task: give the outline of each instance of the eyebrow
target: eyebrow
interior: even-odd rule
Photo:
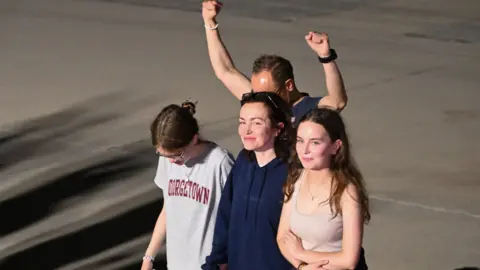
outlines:
[[[312,141],[317,140],[321,140],[324,138],[319,137],[317,138],[311,138],[308,140]],[[297,139],[304,139],[300,136],[297,136]]]
[[[260,120],[264,122],[265,122],[265,119],[264,119],[260,117],[253,117],[249,119],[252,120]],[[245,119],[241,117],[239,117],[239,120],[241,120],[245,121]]]

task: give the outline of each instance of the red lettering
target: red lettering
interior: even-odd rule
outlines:
[[[175,179],[175,196],[178,196],[179,195],[179,191],[180,181],[178,178],[176,181]]]
[[[177,195],[182,196],[183,196],[184,186],[185,182],[184,180],[180,180],[179,189],[179,194]]]
[[[195,199],[195,194],[198,187],[198,184],[197,183],[193,183],[193,187],[191,193],[191,198],[194,199]]]
[[[202,187],[199,187],[197,190],[195,199],[197,202],[201,202],[201,197],[203,193],[203,190],[206,188]]]
[[[186,197],[188,197],[188,182],[190,181],[186,181],[185,184],[184,192],[183,196]]]
[[[210,192],[211,190],[196,183],[190,180],[170,179],[168,185],[168,196],[177,196],[186,197],[194,200],[200,203],[207,205],[210,199]]]
[[[188,191],[187,193],[188,181],[182,181],[183,183],[183,192],[182,196],[185,197],[187,197]]]
[[[193,182],[189,180],[188,183],[188,194],[187,192],[186,197],[190,197],[192,193],[192,186]]]
[[[203,197],[203,203],[207,205],[209,201],[210,190],[206,188],[204,188]]]
[[[170,180],[169,183],[169,196],[174,196],[175,194],[174,195],[175,187],[175,180]]]

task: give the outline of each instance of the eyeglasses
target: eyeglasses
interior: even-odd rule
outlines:
[[[159,156],[166,158],[175,160],[176,161],[180,161],[184,159],[185,155],[185,148],[181,153],[177,154],[169,155],[163,155],[157,150],[156,149],[156,154]]]
[[[242,94],[241,103],[242,106],[248,101],[254,100],[256,96],[263,97],[265,97],[266,96],[271,103],[277,109],[279,109],[278,105],[277,105],[271,97],[272,93],[268,92],[254,92],[253,90],[250,92]]]

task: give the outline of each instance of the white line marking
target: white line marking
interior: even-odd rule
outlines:
[[[460,210],[456,210],[448,209],[440,207],[435,207],[422,204],[413,202],[399,200],[377,195],[371,195],[370,198],[375,200],[393,203],[406,206],[409,207],[413,207],[420,208],[431,211],[436,212],[446,213],[450,214],[463,215],[471,218],[480,219],[480,214],[471,213],[466,211]]]

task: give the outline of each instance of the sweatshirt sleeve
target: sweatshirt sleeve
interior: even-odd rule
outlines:
[[[226,264],[228,261],[228,238],[229,230],[230,216],[233,194],[233,180],[234,176],[235,166],[230,172],[226,181],[225,186],[223,190],[218,209],[215,225],[211,254],[206,257],[206,261],[204,265],[202,265],[202,270],[210,270],[219,269],[218,265],[222,264]]]

